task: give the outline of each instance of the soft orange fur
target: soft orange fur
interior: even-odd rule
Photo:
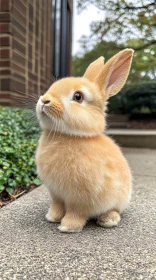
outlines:
[[[40,139],[36,155],[36,160],[38,173],[42,181],[49,189],[52,199],[52,204],[46,216],[49,221],[54,222],[62,221],[59,230],[67,232],[81,231],[88,218],[93,217],[97,217],[97,223],[102,226],[109,227],[117,225],[120,220],[120,215],[128,204],[131,196],[131,174],[127,162],[118,146],[114,142],[111,138],[102,134],[105,126],[104,113],[106,102],[109,96],[116,94],[123,85],[126,80],[129,70],[133,53],[131,49],[126,49],[118,54],[104,65],[102,57],[91,64],[86,71],[84,77],[80,78],[66,78],[55,82],[45,94],[39,100],[36,108],[38,118],[43,129],[42,135]],[[75,91],[83,92],[84,100],[81,105],[73,100],[73,95]]]

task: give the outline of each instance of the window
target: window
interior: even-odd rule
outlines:
[[[72,7],[71,2],[73,1],[66,0],[60,1],[62,0],[53,0],[52,5],[53,3],[53,75],[57,78],[61,78],[69,75],[70,74],[71,54],[71,34],[72,30],[71,25],[72,24],[71,19],[71,5]]]

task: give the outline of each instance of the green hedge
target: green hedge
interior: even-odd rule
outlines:
[[[33,182],[37,184],[41,183],[37,177],[35,165],[34,156],[36,148],[39,135],[39,128],[37,125],[33,125],[33,123],[31,120],[31,112],[30,110],[5,107],[0,107],[0,192],[6,191],[8,193],[13,193],[15,189],[24,184],[27,188]]]
[[[132,115],[135,114],[151,114],[156,113],[156,84],[154,81],[153,83],[149,82],[151,83],[138,84],[130,86],[125,87],[119,94],[111,98],[108,107],[109,112],[112,113],[120,113]]]

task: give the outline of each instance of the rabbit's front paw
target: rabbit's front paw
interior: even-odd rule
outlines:
[[[97,220],[97,224],[103,227],[107,227],[106,228],[117,226],[121,219],[119,213],[115,211],[110,211],[106,213],[99,216]]]
[[[61,222],[61,225],[57,228],[62,232],[78,232],[82,231],[83,228],[86,222],[86,218],[84,217],[80,217],[75,214],[75,215],[72,213],[67,213],[64,217]]]
[[[73,227],[72,225],[72,227],[63,225],[61,225],[57,228],[62,232],[70,232],[68,233],[72,232],[70,233],[78,232],[82,231],[82,227],[78,226]]]
[[[61,217],[60,219],[57,215],[55,215],[49,211],[48,211],[46,215],[45,216],[46,220],[50,222],[55,222],[53,223],[57,222],[60,222],[61,221]]]
[[[49,209],[45,217],[49,222],[60,222],[62,219],[64,215],[64,209],[65,208],[61,207],[61,205],[57,205],[57,208],[55,203],[55,205],[52,204]]]

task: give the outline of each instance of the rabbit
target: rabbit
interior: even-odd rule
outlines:
[[[63,78],[54,82],[44,95],[40,96],[36,106],[37,117],[43,131],[39,141],[36,153],[36,162],[38,174],[43,183],[49,190],[50,195],[52,199],[52,203],[45,218],[50,222],[60,222],[58,229],[62,232],[80,232],[85,225],[88,219],[95,218],[99,226],[106,227],[110,227],[117,226],[121,219],[120,215],[127,206],[131,198],[132,180],[131,172],[127,162],[117,144],[109,137],[104,134],[104,130],[106,125],[105,118],[105,112],[107,101],[110,97],[118,93],[125,83],[130,69],[133,53],[133,49],[125,49],[114,56],[104,64],[104,57],[100,57],[89,65],[83,77],[69,77]]]

